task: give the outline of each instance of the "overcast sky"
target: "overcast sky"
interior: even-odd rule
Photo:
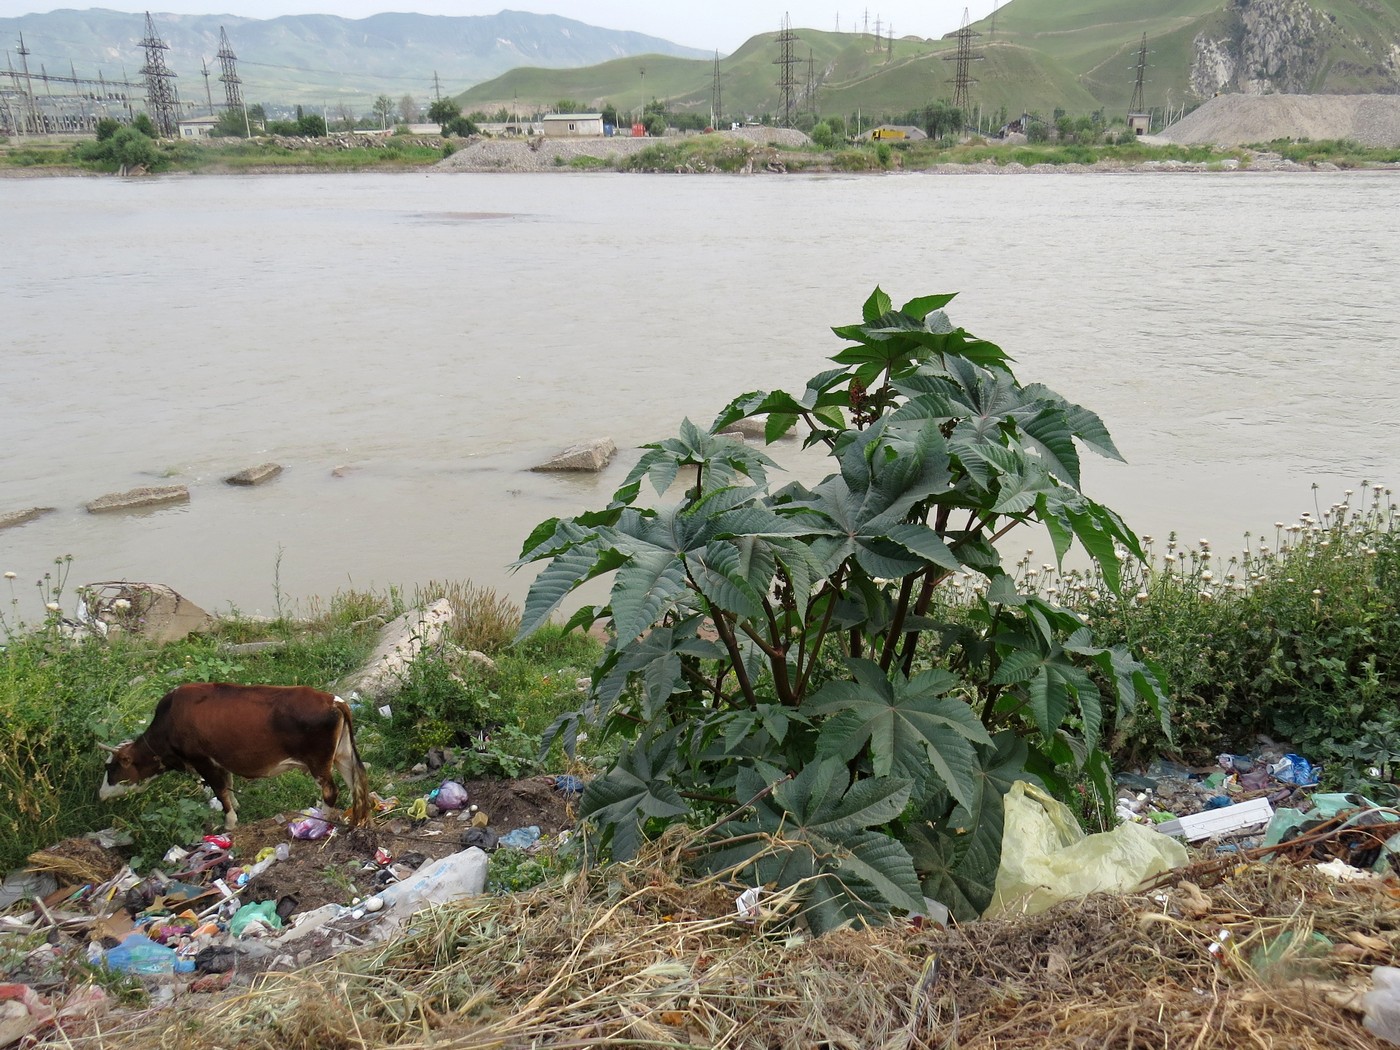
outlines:
[[[601,27],[638,31],[692,47],[732,51],[753,35],[777,31],[787,13],[795,28],[837,29],[848,31],[866,26],[873,34],[878,18],[883,36],[892,21],[895,34],[937,37],[960,27],[965,9],[974,21],[990,14],[997,0],[870,0],[858,4],[851,0],[790,0],[767,4],[750,0],[705,0],[681,3],[652,0],[545,0],[486,4],[471,0],[302,0],[241,0],[231,12],[226,0],[153,0],[135,3],[108,2],[97,5],[105,9],[141,13],[150,10],[158,25],[160,12],[195,14],[235,14],[256,19],[291,14],[322,13],[357,19],[388,10],[440,15],[491,15],[504,8],[559,15]],[[0,0],[0,18],[79,6],[75,3],[47,4],[26,0]]]

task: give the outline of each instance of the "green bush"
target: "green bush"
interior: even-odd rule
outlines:
[[[1331,782],[1343,786],[1368,780],[1370,767],[1390,767],[1394,761],[1379,742],[1400,717],[1400,524],[1388,489],[1367,483],[1329,508],[1306,513],[1294,524],[1275,523],[1270,536],[1247,535],[1242,552],[1225,556],[1207,541],[1186,545],[1170,535],[1159,554],[1149,545],[1151,567],[1129,578],[1122,601],[1090,574],[1021,569],[1032,576],[1022,584],[1056,590],[1061,600],[1083,610],[1105,637],[1141,645],[1163,668],[1176,704],[1176,745],[1189,760],[1206,761],[1221,750],[1251,750],[1259,733],[1289,743],[1313,760],[1327,764]],[[1132,718],[1116,727],[1115,747],[1126,761],[1137,761],[1172,748],[1153,724]]]
[[[1121,646],[1100,646],[1079,616],[1020,590],[1002,567],[994,540],[1021,523],[1042,525],[1061,555],[1077,540],[1115,588],[1124,558],[1141,558],[1139,542],[1114,513],[1081,494],[1079,449],[1119,457],[1099,417],[1040,385],[1021,386],[1001,349],[954,327],[943,310],[952,295],[925,296],[897,309],[878,287],[862,307],[861,322],[833,329],[848,344],[800,395],[759,391],[739,396],[704,430],[685,420],[677,436],[649,446],[606,507],[574,518],[546,520],[525,542],[520,563],[545,562],[524,605],[522,637],[541,626],[573,589],[607,572],[613,580],[606,604],[577,611],[572,626],[608,619],[610,638],[582,708],[559,719],[546,736],[570,743],[585,724],[618,743],[616,757],[585,789],[579,813],[598,822],[600,844],[621,860],[677,820],[709,825],[695,849],[699,866],[744,882],[794,888],[815,931],[920,906],[924,893],[947,903],[960,918],[974,917],[988,904],[1000,854],[1003,794],[1015,779],[1036,779],[1069,796],[1085,781],[1110,805],[1112,789],[1101,733],[1106,711],[1131,712],[1141,698],[1165,726],[1165,700],[1154,671]],[[797,427],[828,455],[830,474],[817,485],[769,486],[770,458],[723,432],[746,417],[761,420],[769,443]],[[939,620],[928,612],[942,588],[971,573],[987,586],[958,622]],[[639,501],[643,483],[679,502]]]

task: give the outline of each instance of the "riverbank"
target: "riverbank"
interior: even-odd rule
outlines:
[[[242,140],[163,144],[160,162],[136,174],[349,174],[439,171],[457,173],[620,172],[659,174],[875,174],[898,173],[1005,175],[1065,173],[1128,174],[1392,170],[1400,167],[1400,152],[1339,141],[1275,141],[1266,146],[1185,144],[1158,137],[1119,144],[1036,143],[971,140],[951,146],[934,142],[860,143],[824,150],[795,129],[757,127],[698,135],[577,139],[474,138],[463,140],[394,136],[361,144],[341,138]],[[0,178],[74,177],[106,174],[78,158],[71,144],[28,140],[0,144]]]

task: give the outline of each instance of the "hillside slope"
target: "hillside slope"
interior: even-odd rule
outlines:
[[[847,116],[897,114],[952,96],[956,43],[950,40],[933,41],[910,38],[877,42],[872,35],[795,29],[797,110]],[[636,110],[652,98],[664,100],[673,111],[710,111],[716,61],[644,56],[572,70],[517,69],[465,91],[458,99],[466,109],[491,111],[498,107],[547,108],[563,98],[594,108],[609,102],[623,111]],[[1100,104],[1079,82],[1073,71],[1043,54],[1013,44],[1000,42],[978,48],[979,58],[971,72],[977,82],[972,91],[974,106],[989,114],[1004,106],[1013,114],[1029,109],[1089,112]],[[729,119],[755,118],[780,112],[776,35],[753,37],[734,53],[719,60],[722,115]],[[815,87],[816,101],[813,107],[808,84]]]
[[[1146,33],[1149,52],[1144,96],[1149,106],[1173,105],[1227,93],[1400,93],[1400,0],[1152,0],[1012,0],[997,12],[994,39],[1006,40],[1050,56],[1075,71],[1084,87],[1111,109],[1124,109],[1132,98],[1139,47]],[[990,19],[974,28],[990,33]]]
[[[1291,95],[1277,94],[1258,97],[1231,95],[1211,99],[1159,134],[1168,141],[1183,144],[1215,144],[1227,146],[1266,144],[1278,139],[1346,139],[1369,147],[1400,147],[1400,95]]]
[[[169,47],[164,56],[182,100],[206,108],[206,94],[201,62],[209,63],[213,101],[222,102],[223,86],[218,82],[220,29],[227,30],[246,102],[319,105],[353,100],[366,109],[374,96],[411,94],[424,103],[433,99],[435,74],[443,94],[451,94],[517,66],[562,67],[591,65],[626,55],[654,53],[695,57],[705,53],[642,34],[605,29],[557,16],[503,10],[496,15],[451,17],[413,14],[380,14],[358,20],[329,15],[296,15],[263,20],[231,15],[152,14],[157,34]],[[139,82],[145,54],[138,44],[145,34],[145,16],[97,9],[65,10],[0,19],[0,38],[9,44],[24,35],[30,70],[87,78]],[[0,73],[0,87],[10,86]]]

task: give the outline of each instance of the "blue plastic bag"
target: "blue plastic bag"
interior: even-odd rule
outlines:
[[[177,958],[176,951],[152,940],[139,931],[130,934],[118,944],[104,953],[104,963],[108,969],[144,976],[167,975],[174,972]]]
[[[1283,756],[1280,761],[1270,766],[1270,773],[1282,783],[1297,787],[1316,786],[1319,781],[1318,773],[1307,759],[1294,753],[1290,753]]]

